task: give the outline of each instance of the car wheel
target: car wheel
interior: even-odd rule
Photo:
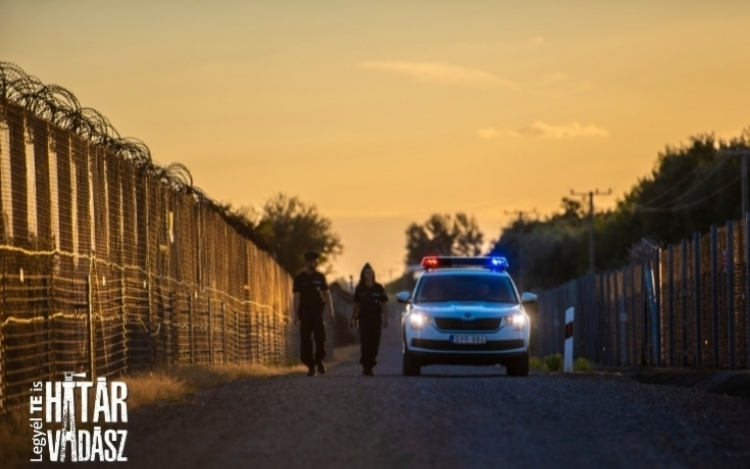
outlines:
[[[521,356],[514,358],[510,361],[508,363],[506,367],[508,376],[520,376],[524,377],[529,375],[529,355],[528,351]]]
[[[404,350],[403,354],[402,369],[402,374],[406,376],[419,376],[421,373],[421,367],[418,362],[416,358],[408,350]]]

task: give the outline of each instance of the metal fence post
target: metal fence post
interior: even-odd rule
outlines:
[[[95,351],[95,337],[94,335],[95,331],[93,317],[93,302],[92,279],[90,273],[87,277],[86,287],[87,285],[87,315],[89,334],[89,362],[90,378],[92,382],[96,380]],[[91,262],[96,262],[93,258]]]
[[[45,327],[47,331],[47,344],[44,348],[47,353],[48,367],[48,381],[54,381],[55,373],[55,361],[56,357],[54,339],[54,320],[52,317],[55,305],[54,284],[54,263],[55,255],[51,256],[52,262],[52,267],[50,270],[49,280],[46,281],[46,288],[48,300],[46,302],[44,316]],[[3,321],[0,317],[0,323]]]
[[[222,361],[223,364],[229,363],[227,342],[228,336],[228,329],[227,325],[226,316],[225,303],[222,301],[220,305],[221,316],[222,320],[222,348],[223,352]]]
[[[1,265],[3,269],[0,273],[0,301],[2,305],[0,309],[0,414],[4,414],[6,411],[5,404],[7,385],[6,362],[5,362],[7,355],[5,348],[4,325],[4,320],[6,313],[6,304],[5,300],[6,294],[6,284],[5,265]]]
[[[701,279],[702,275],[701,268],[701,233],[695,232],[693,236],[693,263],[695,315],[696,363],[697,367],[703,367],[703,347],[702,324],[702,302]]]
[[[728,220],[726,227],[726,241],[727,245],[725,259],[725,266],[727,274],[727,325],[729,356],[729,365],[730,369],[736,368],[735,324],[734,272],[734,224],[732,220]]]
[[[688,366],[687,323],[688,287],[687,283],[688,271],[688,244],[687,240],[683,239],[681,245],[681,300],[682,315],[681,320],[682,355],[681,366],[685,367]]]
[[[750,213],[745,213],[745,233],[744,242],[745,264],[745,290],[744,294],[745,300],[745,309],[746,341],[746,350],[747,358],[746,365],[750,370]]]
[[[674,245],[670,244],[667,250],[667,293],[669,296],[669,319],[667,323],[669,328],[669,366],[674,366],[674,305]]]
[[[122,324],[123,350],[124,366],[123,372],[127,373],[128,369],[129,354],[128,341],[128,335],[127,331],[128,327],[127,306],[127,291],[126,289],[127,277],[125,269],[122,270],[121,291],[122,306],[121,304]]]
[[[189,342],[188,346],[190,350],[190,363],[195,365],[195,351],[194,326],[194,320],[193,299],[193,295],[188,291],[188,310],[189,332]]]
[[[630,269],[630,286],[629,290],[631,295],[630,308],[630,338],[632,346],[631,347],[631,365],[638,365],[637,332],[637,326],[638,298],[636,295],[636,279],[635,275],[636,269],[636,264],[631,264]]]
[[[719,299],[718,290],[719,286],[718,265],[718,231],[717,227],[712,225],[710,231],[710,247],[711,269],[711,308],[713,336],[713,368],[718,368],[720,363],[719,350]]]
[[[208,321],[209,349],[209,365],[214,365],[215,355],[213,335],[214,333],[213,322],[213,314],[211,297],[209,295],[208,302]]]

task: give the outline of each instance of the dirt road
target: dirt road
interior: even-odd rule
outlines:
[[[426,367],[421,377],[403,377],[400,373],[400,348],[397,323],[385,332],[375,378],[364,377],[356,360],[333,367],[326,375],[309,378],[301,374],[239,381],[198,394],[191,404],[151,406],[134,411],[131,418],[127,456],[132,467],[165,469],[170,468],[446,468],[469,467],[506,468],[750,468],[750,403],[743,399],[719,396],[689,389],[641,384],[617,375],[588,374],[584,375],[539,374],[524,378],[506,378],[503,368]]]

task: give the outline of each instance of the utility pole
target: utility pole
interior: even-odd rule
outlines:
[[[589,200],[589,272],[591,275],[595,274],[595,255],[594,232],[594,196],[604,196],[613,194],[611,188],[606,192],[602,192],[597,189],[593,191],[577,193],[571,189],[571,195],[584,197],[588,196]]]
[[[719,147],[717,141],[717,154],[720,156],[724,156],[729,157],[736,156],[741,158],[742,194],[742,216],[744,217],[748,210],[748,197],[747,174],[747,160],[750,155],[750,149],[722,149]]]
[[[518,283],[521,290],[523,291],[524,287],[524,277],[525,257],[524,252],[523,245],[519,245],[519,257],[518,261],[519,265],[519,274]],[[516,216],[519,220],[523,221],[527,215],[531,214],[535,215],[538,213],[536,209],[531,210],[533,211],[513,210],[510,211],[506,210],[503,212],[507,215],[511,215]]]

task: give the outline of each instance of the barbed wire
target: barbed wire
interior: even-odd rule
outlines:
[[[137,167],[157,176],[160,181],[180,192],[193,193],[197,200],[216,206],[220,205],[209,198],[204,192],[194,187],[192,177],[187,167],[179,163],[174,163],[164,168],[154,162],[148,146],[140,140],[132,137],[122,137],[109,120],[97,110],[82,106],[74,94],[62,86],[44,83],[36,77],[28,74],[20,66],[7,62],[0,62],[0,99],[22,107],[38,117],[73,133],[94,144],[104,148],[115,155],[132,162]]]

